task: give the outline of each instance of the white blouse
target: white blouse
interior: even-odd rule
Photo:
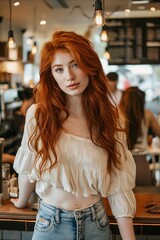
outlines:
[[[35,105],[32,105],[27,112],[26,120],[22,142],[15,159],[14,164],[14,170],[18,173],[28,174],[31,183],[32,182],[36,181],[36,192],[42,200],[46,195],[47,191],[50,186],[54,188],[61,188],[78,196],[87,196],[95,194],[101,194],[102,197],[108,197],[112,212],[115,217],[125,217],[123,216],[133,217],[136,209],[136,204],[135,197],[132,190],[135,186],[135,176],[136,170],[134,161],[131,153],[127,148],[126,141],[123,133],[118,133],[117,138],[122,142],[124,149],[122,147],[119,143],[117,147],[120,149],[122,167],[121,171],[117,169],[109,175],[107,172],[108,157],[106,152],[101,148],[95,145],[90,139],[79,137],[63,131],[57,144],[56,149],[58,160],[57,166],[50,171],[46,171],[40,176],[34,168],[35,153],[34,149],[30,149],[28,146],[28,140],[36,123],[34,116],[35,109]],[[51,155],[54,162],[54,157],[51,151]]]
[[[146,126],[145,121],[142,121],[141,129],[142,133],[142,136],[137,139],[137,143],[135,145],[133,150],[131,151],[133,155],[142,155],[147,154],[148,150],[148,144],[147,140],[148,130],[147,124]]]

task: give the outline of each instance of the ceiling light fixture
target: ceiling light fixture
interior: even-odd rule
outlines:
[[[102,1],[100,0],[96,0],[95,3],[95,11],[93,17],[93,22],[95,26],[99,27],[103,26],[105,21],[103,11],[102,5]]]
[[[155,7],[151,7],[150,10],[150,11],[154,11],[152,12],[156,11],[156,8]]]
[[[46,25],[46,21],[47,20],[43,19],[40,21],[40,25]]]
[[[106,28],[103,26],[102,31],[100,35],[100,38],[102,42],[107,42],[108,40],[108,36]]]
[[[34,56],[37,52],[37,44],[35,40],[32,47],[32,53]]]
[[[34,7],[34,12],[33,10],[34,18],[34,37],[35,39],[36,31],[36,7]],[[34,56],[37,52],[37,43],[34,39],[34,41],[31,52],[32,52],[32,53]]]
[[[106,60],[110,60],[111,58],[110,54],[108,50],[108,46],[105,48],[104,57]]]
[[[20,1],[17,1],[15,0],[13,5],[15,6],[19,6],[20,5]]]
[[[124,10],[126,14],[129,14],[131,11],[131,0],[128,0],[128,7]]]
[[[148,4],[149,2],[149,0],[132,0],[132,4]]]
[[[14,38],[14,34],[12,28],[12,4],[11,0],[9,0],[9,4],[10,14],[10,18],[9,16],[10,20],[10,27],[8,33],[8,48],[10,48],[11,49],[16,47],[16,44]]]

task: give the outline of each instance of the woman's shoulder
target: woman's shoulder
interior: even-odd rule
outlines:
[[[33,118],[34,117],[37,105],[38,104],[32,104],[28,109],[26,115],[27,118]]]
[[[145,117],[148,121],[149,120],[154,116],[154,113],[151,111],[147,109],[145,111]]]

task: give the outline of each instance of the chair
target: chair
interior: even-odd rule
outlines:
[[[136,186],[154,186],[155,184],[155,180],[153,179],[152,172],[151,172],[149,167],[149,163],[147,162],[146,155],[133,155],[134,161],[135,159],[136,167]]]

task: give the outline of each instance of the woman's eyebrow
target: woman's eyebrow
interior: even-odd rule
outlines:
[[[62,66],[62,64],[55,64],[51,66],[53,67],[51,68]]]
[[[52,68],[57,67],[63,66],[63,64],[55,64],[51,66]],[[70,61],[69,64],[71,64],[76,61],[74,59]]]

